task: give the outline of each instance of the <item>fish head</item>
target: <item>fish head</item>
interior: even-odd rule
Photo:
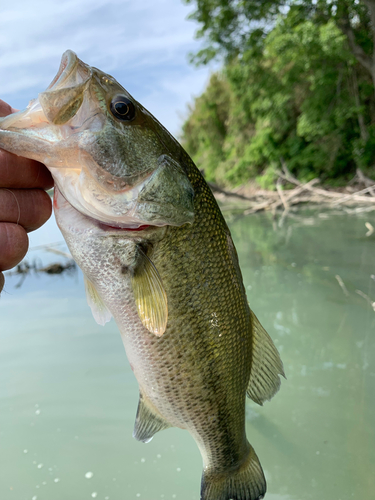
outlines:
[[[0,119],[0,147],[18,155],[34,159],[44,163],[52,173],[57,187],[67,201],[79,212],[102,223],[121,228],[135,228],[145,225],[159,226],[192,223],[194,218],[194,191],[180,158],[181,148],[160,123],[111,76],[82,62],[73,51],[66,51],[63,55],[58,73],[46,90],[28,104],[27,109]]]

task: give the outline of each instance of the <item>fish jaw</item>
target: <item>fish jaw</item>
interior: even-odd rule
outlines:
[[[63,55],[59,70],[54,79],[45,92],[40,93],[37,98],[31,100],[25,110],[14,113],[0,119],[0,147],[14,154],[42,162],[50,169],[70,169],[81,170],[86,162],[84,144],[87,128],[94,132],[102,129],[105,117],[98,115],[96,104],[88,99],[85,91],[91,77],[90,67],[81,62],[73,51],[66,51]],[[80,105],[75,105],[78,100]]]
[[[82,122],[82,118],[77,117],[68,124],[61,126],[49,122],[39,101],[39,98],[32,100],[25,110],[12,114],[0,119],[0,147],[5,150],[19,156],[23,156],[43,163],[49,168],[78,169],[82,169],[82,155],[78,154],[80,137],[79,130],[79,121]]]
[[[87,129],[89,116],[94,114],[92,107],[84,113],[78,113],[80,106],[76,108],[72,105],[83,94],[91,75],[90,68],[79,60],[75,53],[67,50],[63,55],[58,73],[45,92],[40,93],[38,98],[31,100],[25,110],[14,113],[0,119],[0,147],[12,153],[42,162],[48,167],[63,168],[77,168],[80,162],[76,152],[79,134],[82,130],[84,122]],[[61,116],[68,117],[66,107],[71,108],[71,115],[63,124]],[[96,122],[96,127],[101,126]],[[94,124],[90,123],[92,129]]]

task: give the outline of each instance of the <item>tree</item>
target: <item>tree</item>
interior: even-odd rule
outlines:
[[[282,157],[295,174],[306,180],[318,174],[323,180],[353,175],[356,167],[365,168],[371,176],[371,167],[375,162],[375,106],[371,76],[358,62],[348,42],[347,36],[336,22],[334,4],[306,2],[291,2],[283,12],[281,3],[272,2],[274,9],[268,11],[268,16],[253,27],[249,21],[241,33],[248,43],[240,46],[240,36],[234,31],[226,30],[226,46],[216,46],[216,54],[222,53],[227,59],[221,75],[212,80],[206,92],[198,99],[184,128],[185,146],[206,172],[210,179],[220,183],[238,184],[267,170],[266,180],[272,180],[272,173]],[[221,1],[231,8],[231,26],[234,30],[245,13],[234,15],[234,8],[240,2]],[[219,26],[207,13],[206,27],[212,35]],[[362,22],[359,16],[356,23],[357,36],[362,33],[364,40],[370,41],[358,24],[366,25],[365,13]],[[199,1],[213,8],[220,0]],[[254,7],[258,2],[246,2]],[[271,20],[278,12],[278,17],[270,24]],[[364,51],[370,47],[363,42]],[[224,22],[224,15],[219,19]]]
[[[183,0],[188,4],[196,3],[197,9],[190,15],[190,19],[197,21],[201,26],[197,34],[197,38],[206,38],[207,46],[196,55],[195,60],[204,64],[214,57],[221,55],[230,59],[246,50],[256,41],[267,34],[273,27],[278,17],[292,10],[299,13],[301,18],[318,23],[326,23],[331,19],[346,36],[351,52],[362,66],[370,73],[375,88],[375,0],[206,0]]]
[[[207,46],[195,55],[194,60],[199,64],[205,64],[215,57],[222,55],[227,59],[231,59],[249,48],[267,33],[281,13],[287,9],[292,2],[287,0],[256,0],[252,1],[240,0],[183,0],[188,4],[197,3],[197,8],[189,17],[202,25],[197,33],[197,38],[206,38]]]

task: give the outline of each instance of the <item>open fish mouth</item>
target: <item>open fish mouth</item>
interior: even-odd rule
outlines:
[[[56,75],[46,90],[40,93],[38,98],[31,100],[26,109],[10,115],[1,119],[0,128],[15,133],[25,134],[26,128],[28,136],[33,136],[33,139],[50,144],[67,138],[77,127],[78,123],[72,123],[67,127],[61,127],[61,115],[67,105],[80,93],[82,94],[85,87],[89,81],[92,75],[92,71],[90,67],[79,60],[77,56],[73,51],[67,50],[62,57],[59,69]],[[78,108],[69,118],[71,121],[77,114]],[[81,127],[88,118],[86,116],[84,122],[81,118],[79,126]]]
[[[83,67],[83,64],[88,72],[90,68],[79,60],[76,54],[70,50],[66,50],[62,56],[59,69],[56,75],[46,90],[47,91],[51,90],[58,87],[66,87],[68,82],[69,77],[72,75],[73,71],[77,68],[77,64],[80,62]]]

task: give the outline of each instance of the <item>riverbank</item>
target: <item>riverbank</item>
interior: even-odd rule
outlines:
[[[208,183],[218,201],[226,202],[224,210],[232,210],[239,211],[246,215],[266,210],[274,212],[281,211],[286,214],[291,207],[302,204],[310,204],[319,205],[329,208],[339,209],[349,213],[369,212],[375,210],[375,182],[367,177],[358,169],[356,175],[346,186],[335,189],[321,185],[318,178],[313,179],[306,183],[300,183],[284,166],[283,171],[279,171],[274,190],[266,190],[259,188],[255,181],[251,181],[247,184],[233,190],[225,190],[214,184]]]

